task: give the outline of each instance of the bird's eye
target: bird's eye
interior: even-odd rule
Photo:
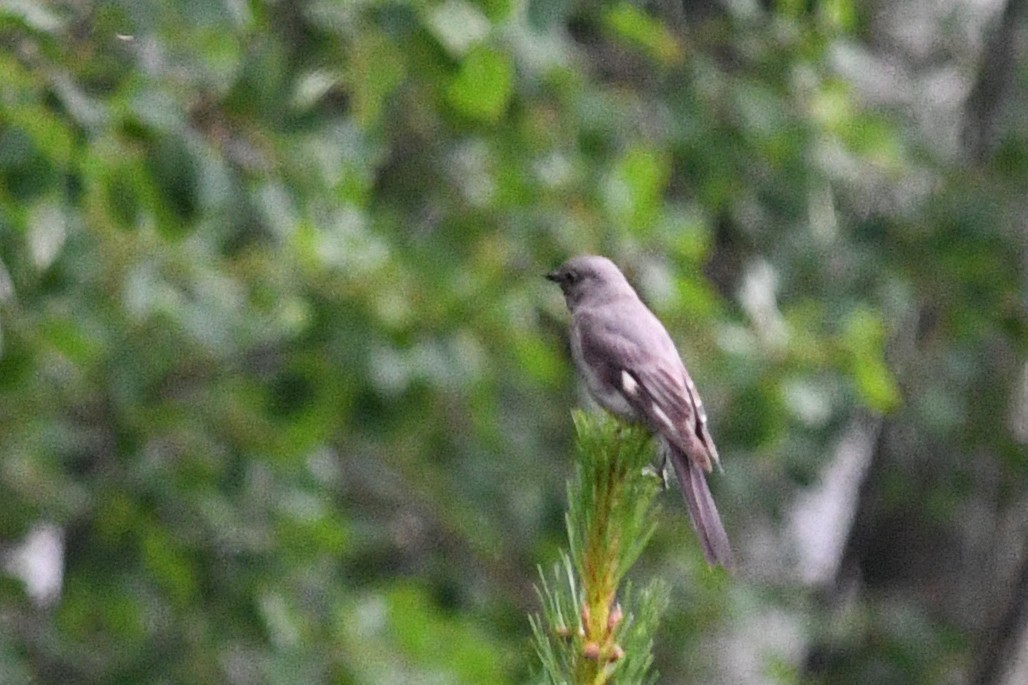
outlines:
[[[574,271],[569,270],[566,275],[568,283],[573,284],[578,282],[581,278],[580,274]]]

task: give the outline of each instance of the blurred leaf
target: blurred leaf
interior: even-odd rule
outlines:
[[[58,258],[67,236],[66,218],[64,208],[56,198],[51,198],[38,203],[30,210],[28,218],[28,235],[30,252],[35,266],[41,270],[46,270]]]
[[[880,412],[887,412],[895,408],[900,402],[899,390],[884,361],[885,331],[882,321],[876,314],[864,308],[860,308],[850,313],[845,322],[843,334],[843,340],[849,354],[856,388],[862,399],[868,406]]]
[[[608,184],[606,193],[607,203],[618,220],[625,223],[628,230],[642,230],[650,224],[659,212],[664,190],[670,176],[670,157],[651,148],[632,147],[618,160]]]
[[[830,27],[842,31],[852,31],[856,28],[858,15],[857,4],[852,0],[826,0],[818,4],[818,9]]]
[[[27,27],[44,32],[55,32],[63,26],[59,17],[40,4],[29,0],[4,0],[0,5],[0,13],[19,18]]]
[[[543,30],[564,19],[571,7],[571,0],[529,0],[528,5],[528,16],[530,24],[535,28]]]
[[[359,38],[353,49],[348,74],[348,79],[355,98],[354,113],[362,126],[370,126],[379,119],[380,113],[386,99],[403,81],[406,72],[402,54],[393,43],[380,34],[372,33]]]
[[[490,27],[489,20],[472,4],[464,0],[446,0],[442,3],[437,5],[430,11],[427,23],[428,27],[444,47],[454,56],[465,56],[471,48],[482,41],[488,34]]]
[[[505,54],[486,47],[482,47],[474,50],[467,55],[461,64],[460,70],[447,89],[447,99],[451,106],[465,116],[490,123],[495,123],[503,116],[509,101],[514,79],[514,66]]]
[[[373,633],[375,640],[388,636],[386,651],[373,650],[366,653],[362,668],[371,677],[400,677],[405,665],[419,664],[430,671],[440,674],[450,682],[475,684],[512,682],[502,665],[506,650],[491,640],[476,626],[454,615],[448,615],[435,606],[424,591],[413,584],[398,584],[383,595],[383,607],[367,606],[363,616],[353,616],[351,620],[370,621],[367,628],[376,628],[380,619],[384,634]],[[364,633],[361,639],[366,642],[371,635]],[[374,618],[367,612],[383,612]],[[408,670],[406,678],[413,677]]]
[[[641,51],[652,59],[666,66],[676,63],[682,58],[682,49],[673,34],[665,28],[663,24],[628,2],[620,1],[606,11],[603,16],[604,26],[613,33]]]
[[[181,546],[167,536],[166,532],[157,526],[151,525],[145,530],[142,546],[142,550],[144,562],[156,581],[174,602],[184,604],[193,600],[197,589],[196,575],[188,556]]]

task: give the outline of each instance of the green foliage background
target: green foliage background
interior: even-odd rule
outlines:
[[[953,478],[927,486],[908,470],[887,474],[895,502],[946,522],[973,493],[970,453],[994,459],[1004,483],[1024,484],[1028,462],[1003,423],[1014,379],[1004,372],[1025,354],[1023,190],[1028,174],[1024,127],[1009,126],[994,161],[972,166],[938,153],[900,113],[867,110],[831,65],[830,51],[862,37],[857,4],[785,2],[681,24],[640,3],[528,0],[54,2],[0,3],[0,541],[8,551],[42,520],[62,527],[65,545],[63,588],[57,601],[40,607],[10,575],[0,583],[0,682],[509,683],[528,681],[534,665],[527,614],[539,608],[532,588],[537,566],[557,559],[573,435],[570,409],[581,401],[564,345],[564,303],[540,275],[573,253],[601,252],[622,264],[675,336],[706,399],[727,472],[713,483],[743,564],[761,529],[781,527],[789,498],[814,478],[853,415],[890,413],[922,437],[926,451],[946,445]],[[761,569],[730,581],[707,573],[676,501],[637,572],[671,582],[671,603],[655,652],[666,682],[716,680],[721,664],[710,640],[769,607],[801,612],[813,638],[831,615],[798,583]],[[909,621],[929,637],[910,645],[871,597],[838,636],[845,674],[886,673],[878,682],[932,682],[940,667],[966,668],[974,656],[966,628],[921,608],[911,591]],[[760,666],[770,682],[800,682],[803,674],[772,659]],[[904,354],[902,342],[917,329],[917,354]]]

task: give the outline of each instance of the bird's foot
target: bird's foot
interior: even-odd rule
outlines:
[[[668,483],[667,465],[666,461],[661,464],[659,468],[652,465],[644,467],[642,471],[645,476],[656,478],[660,480],[662,490],[667,490],[669,486]]]

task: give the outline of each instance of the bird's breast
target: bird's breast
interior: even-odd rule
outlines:
[[[572,355],[576,366],[585,383],[590,395],[601,407],[624,420],[631,421],[638,421],[639,417],[636,411],[617,387],[605,381],[598,373],[596,369],[585,361],[579,332],[575,329],[571,336]]]

